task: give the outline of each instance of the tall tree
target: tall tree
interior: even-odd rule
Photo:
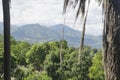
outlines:
[[[98,0],[96,1],[103,2],[103,7],[104,19],[104,23],[103,38],[103,44],[104,58],[104,62],[106,77],[105,76],[106,80],[119,80],[120,78],[120,51],[119,46],[120,48],[120,34],[119,36],[120,32],[120,0]],[[70,4],[68,3],[74,3],[76,7],[76,3],[77,4],[79,5],[77,13],[77,18],[80,12],[84,15],[85,11],[85,6],[86,8],[85,3],[89,0],[74,0],[72,1],[74,2],[70,2],[73,0],[68,0],[64,0],[64,7],[63,11],[66,12],[67,6]]]
[[[10,52],[10,7],[9,6],[10,0],[2,0],[3,7],[3,11],[4,25],[4,80],[11,80],[10,78],[11,76],[10,77],[11,73],[10,75],[11,71],[11,65]]]
[[[119,80],[120,78],[120,0],[104,0],[103,2],[104,18],[104,28],[103,41],[104,57],[104,62],[106,77],[105,75],[106,79],[107,80]]]
[[[78,7],[79,5],[76,15],[75,23],[77,19],[78,18],[80,13],[81,13],[83,18],[84,18],[83,23],[83,27],[82,25],[83,28],[80,42],[80,46],[78,54],[78,65],[80,63],[80,59],[81,55],[80,57],[82,50],[83,52],[84,46],[84,39],[86,27],[86,24],[88,12],[90,1],[91,0],[75,0],[73,1],[69,0],[65,0],[64,3],[63,13],[66,13],[67,6],[70,5],[68,4],[72,5],[75,9],[78,3]],[[87,7],[87,11],[85,11],[86,2],[87,3],[88,3]]]
[[[63,26],[62,33],[62,35],[60,43],[60,65],[62,69],[62,61],[63,63],[62,52],[63,46],[64,38],[65,26]],[[65,23],[65,14],[64,16],[64,25]]]
[[[85,36],[84,38],[85,34],[86,28],[87,17],[89,8],[90,0],[89,0],[87,10],[85,16],[84,15],[83,26],[82,35],[80,45],[78,57],[78,65],[80,62],[81,52],[83,51],[84,47],[84,40]]]

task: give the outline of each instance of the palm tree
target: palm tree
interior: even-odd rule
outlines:
[[[89,0],[87,9],[86,13],[84,17],[83,23],[83,27],[81,40],[79,51],[78,58],[78,66],[80,63],[81,52],[82,52],[84,48],[84,40],[86,28],[87,17],[88,13],[90,0]],[[76,16],[76,18],[77,18],[77,17]]]
[[[60,43],[60,66],[62,69],[63,58],[62,57],[63,51],[62,53],[63,46],[64,36],[65,26],[63,26],[62,33],[62,35]],[[64,25],[65,23],[65,16],[67,15],[64,15]]]
[[[9,6],[10,0],[2,0],[3,7],[3,11],[4,25],[4,80],[10,80],[10,71],[11,73],[10,69],[11,71],[11,66],[10,53],[10,9],[9,11],[10,7]]]
[[[74,9],[78,3],[79,1],[79,5],[76,15],[75,23],[77,19],[78,18],[80,13],[82,14],[82,18],[84,18],[83,22],[83,26],[82,35],[80,42],[79,52],[77,53],[79,53],[78,56],[78,66],[80,62],[81,52],[83,51],[84,47],[84,38],[85,34],[86,26],[87,17],[89,8],[90,0],[88,0],[88,1],[87,10],[85,14],[85,8],[87,0],[86,2],[86,0],[82,0],[78,1],[80,0],[76,0],[73,2],[68,1],[70,0],[65,0],[64,3],[63,14],[67,13],[66,12],[67,7],[69,4],[70,2],[71,6],[73,3]]]
[[[120,0],[98,0],[96,1],[102,2],[103,6],[104,20],[103,38],[103,50],[104,58],[103,56],[104,60],[105,74],[106,75],[105,79],[108,80],[119,80],[120,78]],[[73,0],[75,1],[71,3],[74,3],[76,7],[76,3],[77,4],[79,5],[77,13],[77,18],[78,16],[78,15],[82,13],[83,17],[85,13],[85,6],[86,8],[85,3],[89,0]],[[64,7],[63,11],[65,14],[68,4],[72,1],[70,0],[65,0],[64,3]]]
[[[63,27],[62,34],[62,38],[60,42],[60,55],[59,53],[60,57],[60,66],[62,69],[63,57],[62,59],[63,50],[62,52],[63,47],[64,35],[64,25]]]

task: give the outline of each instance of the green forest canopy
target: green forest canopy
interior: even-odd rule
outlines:
[[[64,41],[58,42],[50,42],[35,44],[30,44],[26,42],[20,41],[16,41],[12,36],[11,41],[11,52],[12,70],[12,78],[13,78],[17,80],[56,80],[86,80],[90,79],[95,80],[104,80],[104,73],[102,63],[102,57],[101,51],[96,49],[93,49],[87,45],[81,55],[81,60],[79,65],[77,64],[78,48],[70,47],[69,48],[66,41]],[[3,52],[4,54],[3,47],[3,41],[0,41],[0,79],[4,78],[3,77]],[[62,67],[60,67],[60,59],[59,55],[60,49],[60,43],[62,42],[63,44],[62,54],[63,60]],[[1,38],[3,36],[0,36],[0,40]],[[100,74],[95,74],[98,73]]]

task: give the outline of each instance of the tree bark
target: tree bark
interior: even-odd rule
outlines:
[[[104,18],[104,24],[103,39],[103,43],[104,59],[105,75],[106,80],[120,80],[120,0],[104,0],[103,2]]]
[[[9,5],[9,1],[11,0],[2,0],[3,4],[3,11],[4,25],[4,80],[10,80],[11,76],[10,78],[11,73],[10,75],[11,71],[11,65],[10,52],[10,12],[9,8],[10,10]]]

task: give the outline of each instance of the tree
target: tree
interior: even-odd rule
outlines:
[[[41,72],[43,73],[37,72],[33,72],[32,74],[23,79],[24,80],[52,80],[51,77],[47,77],[49,76],[45,73],[47,72]]]
[[[85,17],[84,15],[83,27],[81,40],[79,51],[78,58],[78,65],[80,62],[80,57],[81,53],[84,48],[84,39],[86,28],[87,17],[89,8],[89,3],[91,2],[88,2],[88,6],[87,9]],[[91,0],[89,0],[89,1],[90,1]]]
[[[48,45],[46,44],[40,44],[38,45],[33,45],[30,50],[26,53],[26,59],[27,63],[29,63],[33,65],[35,70],[42,71],[43,62],[44,62],[46,56],[49,52],[48,53],[49,48],[48,50]]]
[[[104,62],[106,77],[105,75],[106,79],[107,80],[119,80],[120,78],[120,48],[119,50],[120,46],[120,38],[119,33],[120,35],[120,0],[104,0],[103,4],[104,6],[103,11],[104,9],[104,28],[103,41],[104,57]]]
[[[13,71],[12,76],[12,78],[13,76],[15,80],[22,80],[30,75],[34,72],[33,67],[29,66],[25,67],[26,66],[17,66],[17,68]],[[30,78],[29,80],[31,80]],[[33,78],[32,80],[34,80]],[[35,75],[36,75],[36,74],[35,73]]]
[[[15,62],[17,63],[17,65],[26,65],[26,55],[25,57],[26,53],[30,50],[31,45],[29,43],[25,42],[20,42],[16,44],[13,43],[15,42],[10,42],[12,43],[11,48],[11,55],[12,59],[11,60],[11,64],[16,63]],[[15,66],[15,65],[11,65],[11,67]],[[12,62],[13,62],[13,63],[12,63]]]
[[[57,50],[53,50],[49,51],[49,53],[50,54],[46,55],[46,58],[44,62],[44,66],[46,71],[48,75],[49,76],[53,79],[51,80],[57,80],[55,79],[59,80],[62,80],[62,78],[58,72],[57,70],[60,68],[60,63],[59,65],[60,61],[60,60],[59,56],[60,58],[59,53],[59,49],[55,49]]]
[[[92,59],[92,65],[89,69],[89,72],[90,80],[105,80],[104,75],[104,69],[102,59],[102,52],[100,51],[96,53]]]
[[[73,77],[74,79],[72,80],[90,80],[90,79],[88,75],[89,73],[89,69],[92,64],[92,62],[91,61],[93,52],[91,51],[90,47],[85,47],[85,48],[81,53],[80,59],[80,63],[78,64],[74,64],[72,71],[74,73],[71,75],[75,77]],[[92,53],[92,54],[91,55],[91,53]]]
[[[3,79],[3,54],[4,52],[3,45],[0,41],[0,80]]]
[[[10,80],[11,70],[11,66],[10,53],[10,9],[9,11],[10,7],[9,6],[10,0],[2,0],[3,4],[2,2],[3,6],[3,11],[4,25],[4,80]]]
[[[99,2],[103,1],[103,6],[104,20],[103,39],[103,44],[104,58],[104,62],[106,77],[105,75],[106,80],[119,80],[120,78],[120,62],[119,64],[120,60],[120,48],[119,50],[120,44],[120,35],[119,37],[120,31],[120,0],[98,0],[96,1],[101,1]],[[79,5],[77,13],[77,18],[80,12],[84,15],[85,11],[85,6],[86,8],[85,3],[89,0],[74,0],[72,3],[75,3],[75,7],[77,3]],[[65,0],[64,5],[65,5],[63,11],[66,12],[67,7],[70,1],[71,2],[71,0]]]

